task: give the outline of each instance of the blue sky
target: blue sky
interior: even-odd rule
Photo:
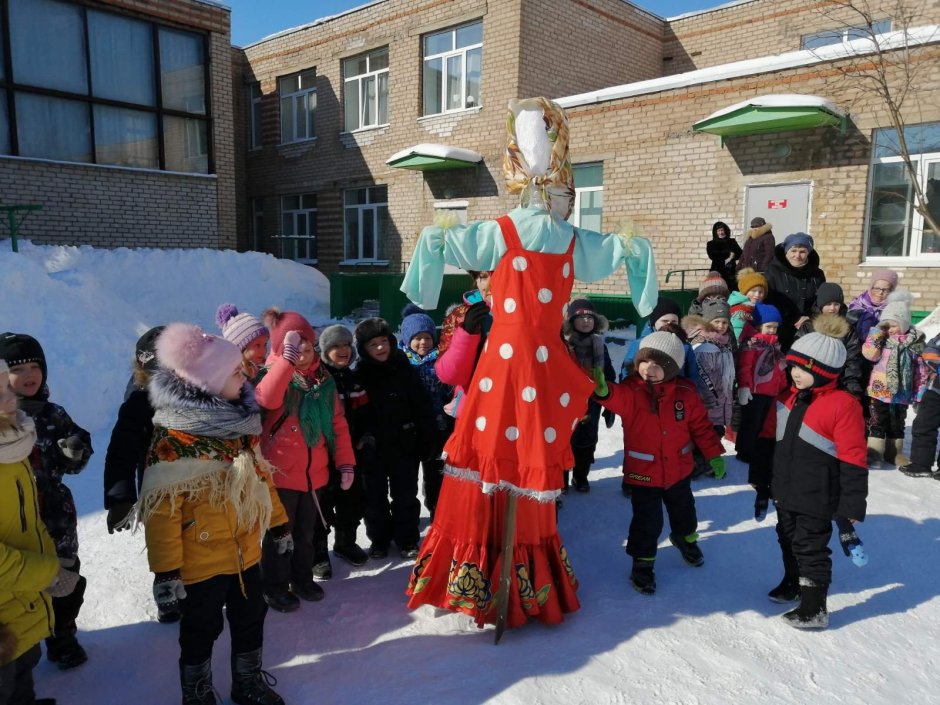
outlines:
[[[308,23],[319,18],[335,14],[366,4],[366,0],[219,0],[232,9],[232,44],[244,46],[276,32]],[[637,0],[636,4],[643,6],[660,15],[666,17],[725,4],[728,0]]]

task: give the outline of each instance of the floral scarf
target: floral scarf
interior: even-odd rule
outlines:
[[[885,368],[887,387],[892,396],[896,395],[900,390],[909,390],[914,394],[914,369],[917,357],[921,356],[926,344],[925,334],[912,327],[906,334],[898,336],[889,336],[885,342],[885,348],[889,353]]]
[[[315,447],[322,437],[325,441],[332,456],[335,446],[335,435],[333,427],[333,417],[335,412],[336,382],[323,365],[318,365],[311,377],[295,370],[284,397],[283,408],[286,416],[297,416],[305,442],[311,448]],[[262,368],[255,382],[256,386],[268,372],[268,368]]]

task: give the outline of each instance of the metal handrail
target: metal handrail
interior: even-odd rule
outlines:
[[[671,275],[676,274],[681,274],[680,283],[680,289],[685,289],[685,273],[694,273],[707,272],[712,271],[708,268],[699,268],[695,269],[687,269],[671,270],[666,273],[664,283],[668,285]]]

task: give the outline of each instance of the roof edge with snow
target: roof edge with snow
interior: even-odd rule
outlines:
[[[371,0],[371,1],[336,14],[322,17],[301,25],[279,31],[238,48],[247,49],[271,40],[308,29],[340,18],[360,11],[375,5],[386,2],[386,0]]]
[[[569,108],[600,103],[635,96],[666,91],[724,80],[778,71],[821,63],[868,55],[876,52],[940,43],[940,25],[929,25],[910,29],[906,33],[902,30],[879,34],[877,43],[870,38],[861,38],[842,44],[826,46],[811,50],[801,50],[714,66],[669,76],[610,87],[590,92],[554,99],[563,108]]]

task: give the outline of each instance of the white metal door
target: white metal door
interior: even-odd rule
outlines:
[[[809,222],[811,182],[786,183],[753,185],[746,186],[746,200],[745,225],[748,225],[753,217],[762,217],[773,226],[773,231],[777,243],[782,242],[787,235],[796,232],[809,232]]]

